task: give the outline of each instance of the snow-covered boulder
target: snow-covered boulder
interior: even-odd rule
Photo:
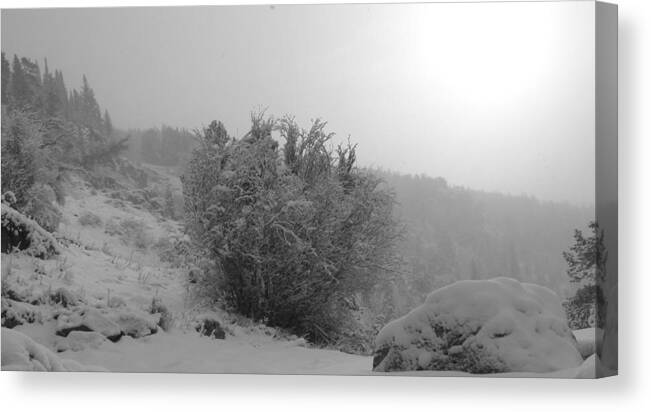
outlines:
[[[507,278],[497,278],[492,280],[460,281],[432,292],[423,304],[405,316],[386,325],[376,337],[373,371],[456,370],[474,373],[521,372],[547,372],[579,366],[583,360],[577,348],[577,342],[568,326],[559,297],[549,289]]]
[[[1,333],[2,344],[1,357],[1,363],[2,370],[27,371],[46,371],[61,372],[84,371],[105,371],[105,369],[99,367],[82,365],[74,361],[66,359],[62,359],[43,345],[37,343],[27,336],[19,332],[6,328],[2,328]]]
[[[118,325],[123,333],[134,338],[139,338],[153,334],[157,332],[160,314],[148,314],[143,312],[139,312],[131,310],[122,310],[109,314],[110,319]]]
[[[108,340],[105,336],[98,332],[72,331],[66,337],[59,337],[55,343],[55,350],[58,352],[62,352],[67,350],[76,351],[81,351],[87,349],[98,349],[104,343],[108,342]]]
[[[110,340],[116,342],[123,334],[120,326],[106,315],[96,308],[87,307],[75,312],[61,313],[58,317],[57,321],[56,334],[65,337],[72,331],[90,331],[99,332]]]

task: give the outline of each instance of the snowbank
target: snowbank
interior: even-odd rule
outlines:
[[[507,278],[498,278],[490,280],[461,281],[432,292],[423,304],[405,316],[390,323],[381,330],[375,341],[374,371],[382,372],[399,371],[432,370],[439,371],[454,370],[475,373],[526,372],[542,373],[577,367],[582,364],[583,359],[577,348],[576,340],[568,326],[559,297],[549,289],[536,285],[523,283]]]
[[[106,371],[102,368],[93,366],[86,366],[69,359],[62,359],[44,346],[33,341],[32,339],[21,333],[7,328],[2,328],[1,336],[2,342],[1,365],[3,370],[26,371],[43,371],[62,372],[85,371]]]

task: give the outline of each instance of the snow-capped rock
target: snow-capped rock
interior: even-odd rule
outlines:
[[[99,349],[103,343],[109,342],[105,336],[98,332],[72,331],[65,337],[58,338],[54,345],[57,352],[60,352],[68,350],[75,351],[81,351],[87,349]]]
[[[56,335],[67,337],[71,331],[90,331],[99,332],[110,340],[114,342],[120,339],[123,334],[120,325],[113,321],[105,314],[94,308],[87,307],[76,312],[66,313],[60,314],[57,320]]]
[[[583,360],[577,348],[577,342],[568,326],[559,297],[549,289],[507,278],[497,278],[491,280],[461,281],[432,292],[423,304],[405,316],[386,325],[379,333],[375,342],[374,371],[455,370],[477,373],[510,372],[547,372],[580,366]]]
[[[109,315],[110,319],[118,325],[123,333],[134,338],[139,338],[156,333],[158,329],[157,325],[161,314],[156,314],[152,315],[141,312],[122,310],[121,311],[115,312]]]

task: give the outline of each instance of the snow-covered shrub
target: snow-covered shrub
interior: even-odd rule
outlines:
[[[2,242],[2,253],[10,253],[15,249],[22,250],[31,255],[40,258],[47,259],[60,253],[60,247],[56,239],[36,222],[24,215],[5,203],[1,203],[1,208]]]
[[[29,216],[41,225],[45,229],[49,232],[53,232],[57,230],[62,217],[62,213],[55,204],[56,199],[56,195],[53,189],[48,185],[37,183],[28,190],[26,195],[27,203],[22,209],[23,213]]]
[[[153,247],[157,252],[161,261],[168,263],[173,267],[178,268],[186,268],[192,265],[194,265],[198,258],[198,251],[193,247],[190,241],[187,237],[160,237]]]
[[[386,325],[378,335],[375,342],[374,370],[386,372],[412,370],[457,370],[475,373],[488,373],[517,371],[528,372],[546,372],[578,366],[582,361],[574,336],[568,326],[560,300],[556,294],[547,288],[506,278],[497,278],[492,280],[460,281],[432,292],[422,306],[418,307],[405,316]]]
[[[325,122],[315,121],[309,130],[302,130],[290,119],[279,122],[253,115],[251,131],[239,141],[230,137],[221,123],[214,122],[200,134],[201,146],[195,151],[182,180],[185,199],[186,226],[194,243],[201,246],[218,267],[213,273],[225,282],[221,289],[228,304],[240,313],[273,326],[282,327],[321,343],[332,344],[352,311],[348,303],[353,295],[368,290],[389,272],[384,269],[392,267],[393,247],[399,231],[392,215],[393,196],[382,187],[379,179],[355,167],[356,155],[354,146],[340,147],[334,152],[327,147],[333,134],[325,132]],[[275,127],[286,141],[282,152],[271,134]],[[212,279],[205,277],[198,282],[215,284]]]
[[[147,249],[153,242],[153,237],[149,232],[146,225],[143,221],[130,218],[116,220],[115,218],[108,221],[105,226],[105,232],[110,235],[118,236],[126,245],[132,246],[138,249]]]
[[[1,319],[3,327],[10,328],[28,323],[42,322],[42,314],[38,307],[27,303],[4,298],[1,301]]]
[[[162,302],[161,298],[155,296],[152,300],[149,310],[150,314],[160,314],[158,324],[164,331],[168,331],[172,328],[173,324],[173,318],[171,313],[168,309]]]
[[[209,314],[204,314],[196,317],[194,323],[194,327],[196,331],[205,336],[211,337],[217,339],[225,339],[226,334],[222,327],[219,319],[213,315]]]
[[[79,223],[83,226],[85,226],[98,227],[102,225],[102,221],[100,217],[97,215],[91,212],[86,211],[88,212],[81,213],[83,214],[78,218]]]
[[[74,293],[62,287],[54,291],[49,297],[49,302],[60,305],[66,308],[70,306],[77,305],[81,299]]]

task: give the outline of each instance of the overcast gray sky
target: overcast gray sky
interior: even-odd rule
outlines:
[[[547,3],[525,3],[222,7],[2,10],[2,51],[41,60],[47,56],[50,68],[62,68],[67,85],[78,87],[85,72],[101,105],[109,110],[117,127],[147,127],[163,123],[192,129],[216,119],[223,121],[232,134],[246,131],[250,111],[263,106],[273,115],[293,114],[306,128],[310,119],[319,117],[328,121],[330,130],[359,144],[359,162],[407,173],[423,173],[446,178],[450,183],[474,188],[516,194],[526,193],[544,199],[592,205],[594,195],[594,6],[593,2],[555,2]]]

